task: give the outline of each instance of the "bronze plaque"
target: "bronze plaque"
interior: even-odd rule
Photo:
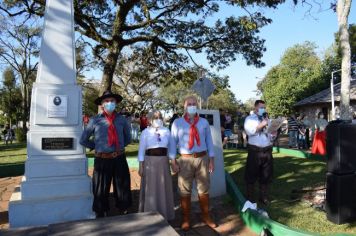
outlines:
[[[42,150],[72,150],[73,148],[73,144],[74,138],[56,137],[54,138],[42,138]]]

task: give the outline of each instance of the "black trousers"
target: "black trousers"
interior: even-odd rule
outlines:
[[[93,191],[94,199],[92,208],[94,212],[100,213],[109,210],[109,197],[111,182],[113,181],[114,196],[117,208],[121,210],[125,210],[132,205],[132,199],[130,187],[130,175],[126,157],[124,154],[114,158],[110,159],[102,158],[95,158],[94,163],[94,168],[92,181],[93,183]]]
[[[308,129],[306,129],[306,133],[305,138],[306,136],[306,142],[307,148],[308,150],[311,146],[310,143],[310,139],[309,134],[310,130]]]
[[[252,145],[248,145],[248,153],[246,166],[245,173],[245,180],[247,184],[254,184],[258,180],[260,184],[268,184],[272,182],[273,172],[273,165],[272,146],[264,148],[262,148]]]

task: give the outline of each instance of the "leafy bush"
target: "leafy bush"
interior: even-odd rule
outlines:
[[[26,141],[26,137],[27,135],[25,131],[24,133],[24,130],[20,128],[16,128],[15,131],[15,137],[18,142],[24,142]]]

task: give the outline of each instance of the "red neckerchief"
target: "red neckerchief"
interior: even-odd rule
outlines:
[[[194,139],[195,139],[198,146],[200,146],[200,138],[198,130],[196,126],[199,120],[199,116],[197,115],[195,115],[194,120],[192,124],[191,125],[190,120],[187,114],[185,114],[184,117],[185,121],[189,124],[190,124],[189,135],[189,141],[188,146],[189,144],[189,149],[192,149],[194,145]]]
[[[119,141],[116,129],[114,123],[114,121],[116,117],[116,113],[114,111],[110,117],[105,111],[103,113],[109,125],[108,130],[108,146],[110,147],[115,144],[117,152],[119,149]]]

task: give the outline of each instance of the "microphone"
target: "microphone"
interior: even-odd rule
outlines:
[[[262,115],[263,120],[264,119],[267,119],[268,117],[268,113],[266,112],[265,111]]]

